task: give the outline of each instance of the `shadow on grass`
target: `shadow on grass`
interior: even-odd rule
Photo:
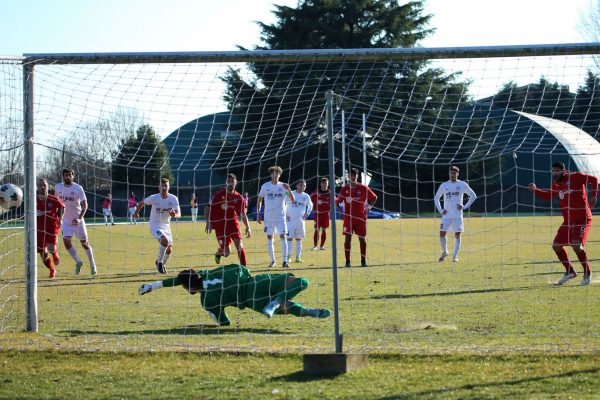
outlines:
[[[390,396],[379,398],[382,400],[388,400],[397,399],[397,400],[418,398],[435,397],[440,394],[445,395],[460,391],[467,390],[482,389],[506,386],[517,386],[529,383],[555,379],[571,378],[580,375],[595,375],[600,372],[600,368],[591,368],[589,369],[570,371],[564,373],[558,374],[538,376],[527,378],[476,384],[467,384],[451,388],[438,389],[432,390],[422,391],[414,393]],[[526,396],[532,396],[536,393],[522,393]]]
[[[368,297],[348,297],[342,300],[347,301],[364,300],[383,299],[404,299],[428,297],[439,297],[463,295],[480,294],[487,294],[497,292],[508,292],[541,288],[537,286],[521,286],[523,287],[507,288],[483,289],[446,292],[423,293],[413,294],[398,294],[380,295]]]
[[[116,331],[96,331],[90,330],[84,331],[78,330],[62,331],[61,334],[72,337],[94,335],[139,335],[137,334],[151,335],[233,335],[241,333],[246,333],[276,335],[286,335],[287,333],[272,329],[243,328],[235,327],[220,327],[216,325],[210,325],[201,324],[182,327],[177,327],[165,329],[148,329],[138,330]]]
[[[293,373],[277,377],[271,378],[270,381],[277,382],[277,381],[292,382],[303,383],[301,382],[321,381],[332,380],[344,374],[325,374],[323,375],[307,374],[302,371],[298,371]]]

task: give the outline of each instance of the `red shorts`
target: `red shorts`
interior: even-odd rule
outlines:
[[[560,226],[554,239],[554,244],[565,245],[571,245],[575,243],[581,243],[581,245],[585,245],[587,238],[589,232],[591,227],[591,219],[584,221],[580,221],[568,224],[564,223]]]
[[[327,211],[327,213],[323,212],[325,213],[319,213],[315,214],[314,219],[314,228],[317,229],[322,228],[324,229],[329,228],[330,224],[330,215]]]
[[[355,217],[345,216],[343,226],[343,235],[350,235],[355,234],[358,236],[365,237],[367,229],[366,228],[366,220],[359,218]]]
[[[40,252],[44,251],[47,247],[47,246],[52,244],[56,246],[58,243],[58,232],[54,233],[54,232],[50,233],[43,231],[37,230],[37,251]]]
[[[213,224],[213,228],[215,232],[217,240],[220,246],[226,246],[231,244],[234,239],[241,239],[240,225],[231,223],[229,224],[218,224]]]

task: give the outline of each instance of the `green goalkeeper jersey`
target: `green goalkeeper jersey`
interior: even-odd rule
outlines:
[[[229,325],[230,321],[225,311],[225,307],[231,306],[243,309],[247,307],[259,312],[274,298],[279,295],[286,295],[285,299],[290,299],[296,294],[293,290],[286,293],[286,281],[294,275],[289,273],[281,274],[262,274],[252,277],[247,268],[237,264],[231,264],[209,270],[202,270],[198,271],[202,284],[200,291],[200,304],[219,325]],[[183,284],[177,277],[162,280],[163,287],[171,287]],[[308,282],[304,280],[300,286],[302,289],[308,286]]]
[[[221,325],[229,325],[230,321],[224,309],[226,306],[232,306],[244,309],[247,298],[247,283],[252,278],[250,273],[247,268],[241,265],[234,264],[230,264],[210,270],[200,270],[199,274],[202,280],[202,287],[200,292],[202,307],[210,314],[213,319]]]

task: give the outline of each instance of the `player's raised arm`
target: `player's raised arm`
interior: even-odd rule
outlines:
[[[532,192],[535,195],[545,200],[550,201],[558,194],[554,193],[551,189],[546,190],[538,188],[534,183],[530,183],[528,186],[528,190]]]
[[[283,187],[287,190],[288,197],[291,202],[294,203],[295,201],[295,197],[291,188],[288,183],[283,183]]]

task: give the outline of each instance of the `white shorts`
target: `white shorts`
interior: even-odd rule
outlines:
[[[282,235],[286,235],[287,231],[287,226],[286,221],[280,221],[278,222],[271,222],[269,223],[265,222],[263,232],[267,235],[273,236],[277,234]]]
[[[449,232],[447,231],[459,232],[463,232],[464,228],[463,217],[442,217],[440,227],[440,231]]]
[[[103,208],[102,211],[103,209],[103,215],[106,216],[110,216],[111,214],[111,209],[107,208]]]
[[[293,220],[287,222],[288,238],[304,238],[305,236],[305,222],[302,218]]]
[[[73,225],[69,222],[63,221],[62,232],[62,236],[65,238],[70,238],[75,235],[80,241],[87,241],[88,237],[85,221],[82,219],[78,225]]]
[[[155,239],[159,240],[160,241],[163,236],[167,239],[169,245],[172,245],[173,243],[172,235],[171,231],[170,226],[160,225],[158,226],[150,226],[150,230]]]
[[[136,207],[130,207],[128,208],[129,212],[130,213],[128,214],[133,216],[135,213]]]

